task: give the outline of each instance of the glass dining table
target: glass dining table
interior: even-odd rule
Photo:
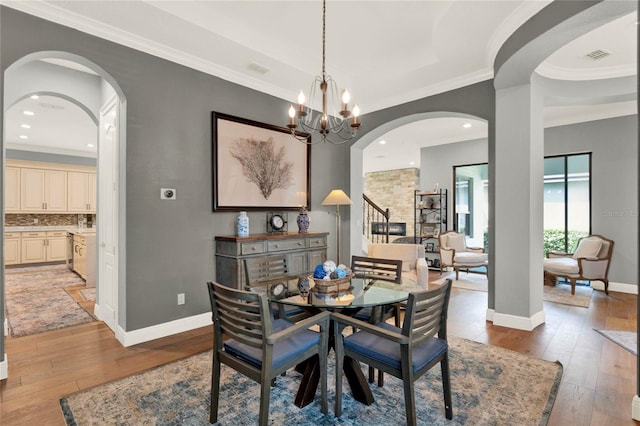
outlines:
[[[341,292],[326,293],[318,292],[312,288],[307,297],[295,294],[282,298],[271,297],[271,301],[282,304],[296,306],[312,314],[326,310],[337,311],[343,314],[352,316],[364,308],[371,308],[371,323],[380,320],[387,311],[396,304],[407,300],[410,292],[425,290],[417,285],[416,281],[408,278],[403,278],[401,284],[382,280],[365,277],[351,278],[349,289]],[[312,361],[300,366],[297,370],[304,374],[294,402],[296,406],[303,407],[311,403],[314,399],[320,376],[319,361],[315,357]],[[344,361],[344,371],[354,398],[367,405],[373,404],[374,399],[366,379],[357,361],[347,357]],[[333,347],[334,338],[333,333],[333,325],[330,326],[330,347]]]

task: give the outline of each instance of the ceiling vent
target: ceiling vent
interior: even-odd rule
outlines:
[[[255,62],[251,62],[248,66],[249,69],[259,74],[265,74],[269,72],[270,68],[267,67],[262,65]]]
[[[611,55],[611,54],[605,51],[598,49],[597,49],[585,55],[587,57],[593,60],[599,60]]]
[[[64,110],[65,108],[64,106],[60,105],[51,104],[51,103],[40,102],[38,105],[43,108],[55,110]]]

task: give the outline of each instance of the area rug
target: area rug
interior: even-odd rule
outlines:
[[[84,297],[85,300],[90,301],[96,301],[96,288],[94,287],[90,287],[92,288],[88,288],[80,290],[80,294]]]
[[[546,425],[558,390],[562,374],[561,364],[528,357],[519,353],[459,338],[450,337],[450,359],[453,412],[453,421],[445,419],[440,370],[437,366],[416,382],[417,418],[421,425]],[[212,352],[204,353],[114,382],[62,398],[60,402],[66,423],[70,425],[98,425],[107,424],[130,425],[148,424],[165,425],[208,425],[210,381]],[[292,402],[302,376],[292,370],[284,377],[278,377],[271,391],[269,420],[275,425],[397,425],[406,423],[402,385],[401,381],[389,375],[385,376],[385,387],[371,386],[375,401],[370,407],[353,400],[346,379],[343,403],[343,414],[339,420],[333,415],[334,391],[334,357],[332,352],[329,358],[329,412],[326,416],[320,412],[318,391],[315,402],[299,410]],[[223,364],[218,421],[223,425],[249,425],[257,423],[259,407],[259,385]]]
[[[35,334],[93,321],[93,317],[78,304],[72,296],[65,291],[65,287],[73,285],[81,285],[85,282],[74,273],[66,268],[48,269],[37,267],[30,271],[24,268],[16,272],[6,270],[5,279],[6,314],[12,338]]]
[[[633,354],[637,356],[637,332],[633,331],[604,330],[599,329],[593,329],[598,333],[612,341]]]
[[[571,288],[569,284],[559,283],[554,286],[544,286],[543,300],[550,302],[568,305],[589,308],[592,294],[593,291],[591,287],[577,285],[575,291],[575,295],[571,295]],[[459,288],[478,291],[488,291],[488,281],[486,276],[477,274],[465,274],[461,273],[458,280],[454,280],[452,284],[453,288]],[[435,284],[443,284],[448,277],[444,277],[431,283]]]

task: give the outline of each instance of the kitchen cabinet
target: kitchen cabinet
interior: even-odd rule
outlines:
[[[5,265],[10,265],[19,264],[21,261],[21,236],[19,232],[6,232],[4,235],[4,253]]]
[[[87,287],[95,287],[96,263],[96,255],[95,248],[96,246],[95,233],[74,233],[73,236],[72,252],[73,260],[73,270],[84,279]]]
[[[244,289],[246,282],[244,259],[265,256],[272,254],[286,254],[289,275],[303,275],[312,273],[316,265],[324,262],[327,258],[327,239],[328,233],[324,232],[294,233],[258,234],[247,237],[227,236],[215,236],[216,254],[216,282],[240,289]]]
[[[96,174],[92,173],[69,171],[67,174],[67,210],[71,213],[94,213],[96,210]]]
[[[35,231],[33,232],[21,232],[21,263],[23,264],[45,262],[46,260],[46,231]]]
[[[21,173],[20,168],[7,166],[5,169],[5,213],[19,212],[21,208],[20,197],[21,192],[20,183],[20,175]]]
[[[21,211],[26,212],[47,213],[51,212],[56,213],[66,212],[67,208],[67,172],[60,170],[53,170],[30,168],[21,168]]]
[[[57,261],[67,261],[68,257],[67,244],[67,231],[46,231],[46,240],[45,244],[46,248],[46,261],[50,262]]]

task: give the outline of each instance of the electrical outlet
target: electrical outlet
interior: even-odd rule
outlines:
[[[185,295],[184,293],[181,293],[177,294],[177,304],[180,305],[184,305],[185,303]]]
[[[171,188],[161,188],[161,199],[171,200],[175,200],[176,198],[176,190]]]

